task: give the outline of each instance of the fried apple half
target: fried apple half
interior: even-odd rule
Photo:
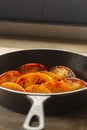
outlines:
[[[76,78],[72,78],[70,79],[66,79],[65,82],[72,86],[74,89],[78,89],[82,88],[87,87],[87,83],[84,81],[80,79]]]
[[[71,79],[69,79],[58,81],[56,81],[52,80],[54,81],[49,81],[40,85],[41,86],[43,86],[50,90],[52,93],[65,92],[72,91],[86,87],[87,87],[87,83],[82,80],[75,78]]]
[[[36,73],[31,73],[25,74],[19,77],[16,83],[17,83],[23,87],[25,88],[32,84],[40,84],[48,81],[52,81],[53,79],[53,78],[46,74],[38,72],[34,72]]]
[[[52,80],[54,81],[49,81],[40,85],[42,88],[44,86],[45,87],[51,91],[52,93],[56,93],[63,92],[71,91],[75,90],[72,86],[62,80],[60,81],[56,81]]]
[[[13,90],[17,91],[26,92],[24,88],[19,85],[19,84],[11,82],[5,82],[0,85],[1,87]]]
[[[5,82],[16,82],[16,81],[21,75],[19,71],[13,70],[9,70],[11,71],[7,71],[1,74],[0,77],[0,85]]]
[[[41,86],[37,84],[33,84],[25,88],[26,93],[27,92],[34,93],[51,93],[51,91],[45,87],[43,86]]]
[[[40,72],[48,75],[51,77],[52,77],[53,80],[60,80],[60,78],[58,78],[58,77],[55,73],[48,71],[42,71]]]
[[[49,70],[58,76],[58,78],[62,80],[63,79],[76,77],[76,76],[73,71],[69,68],[68,67],[59,65],[60,66],[56,66],[49,68],[51,69]]]
[[[24,64],[18,67],[17,69],[20,73],[24,74],[34,72],[43,71],[47,70],[45,66],[39,63],[26,63],[28,64]]]

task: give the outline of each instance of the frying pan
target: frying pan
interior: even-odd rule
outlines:
[[[40,130],[44,129],[45,125],[44,120],[44,105],[49,107],[46,108],[49,109],[47,108],[51,109],[54,105],[56,111],[58,111],[56,109],[61,108],[59,109],[64,108],[66,111],[65,106],[71,107],[70,106],[72,103],[74,107],[77,103],[79,107],[82,104],[86,104],[87,98],[87,88],[85,88],[73,91],[67,92],[58,93],[50,94],[42,94],[18,92],[13,90],[10,90],[0,87],[0,104],[5,106],[6,107],[14,108],[15,109],[18,104],[18,109],[21,105],[21,112],[23,108],[24,109],[29,109],[29,111],[26,118],[24,123],[22,127],[23,130]],[[29,50],[25,50],[8,53],[0,56],[0,74],[6,71],[15,69],[21,65],[26,63],[37,62],[35,63],[40,63],[46,66],[48,69],[53,66],[59,65],[63,65],[71,68],[75,73],[77,77],[87,82],[87,56],[81,54],[63,50],[51,49],[31,49]],[[28,106],[26,105],[29,104]],[[57,108],[55,107],[58,106]]]

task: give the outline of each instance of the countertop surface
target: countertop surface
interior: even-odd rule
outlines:
[[[65,39],[66,40],[62,39],[48,38],[29,37],[22,37],[24,36],[20,37],[16,36],[15,37],[13,36],[9,37],[11,36],[1,36],[0,39],[0,48],[4,48],[2,49],[4,50],[1,49],[0,49],[0,53],[3,52],[5,51],[3,50],[10,51],[6,48],[11,48],[10,50],[12,50],[14,48],[19,49],[23,49],[38,48],[47,48],[60,49],[72,51],[82,53],[87,53],[87,41],[85,40],[73,40],[69,39],[71,40],[67,39],[69,40]]]
[[[46,40],[39,38],[29,38],[7,37],[0,37],[0,55],[9,52],[11,52],[23,49],[38,48],[49,48],[60,49],[67,50],[71,51],[76,52],[87,54],[87,41],[76,41],[72,40],[50,39],[44,39]],[[46,127],[45,129],[48,130],[87,130],[87,107],[80,109],[64,115],[60,115],[55,117],[49,117],[47,116],[45,117]],[[26,115],[21,113],[15,112],[2,106],[0,106],[0,130],[21,130],[21,127],[25,119]]]

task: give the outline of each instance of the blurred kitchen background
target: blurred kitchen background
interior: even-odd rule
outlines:
[[[83,53],[87,53],[87,1],[85,0],[0,0],[0,47],[5,48],[19,48],[23,49],[38,48],[52,48],[61,49],[79,52]]]

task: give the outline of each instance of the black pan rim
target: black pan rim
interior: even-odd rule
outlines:
[[[13,53],[15,54],[15,53],[19,52],[32,51],[58,51],[68,53],[79,55],[79,56],[83,56],[87,58],[87,55],[86,54],[74,51],[63,49],[49,48],[29,48],[31,49],[26,49],[16,50],[12,52],[8,52],[4,54],[1,54],[0,57],[4,55],[14,54]]]

